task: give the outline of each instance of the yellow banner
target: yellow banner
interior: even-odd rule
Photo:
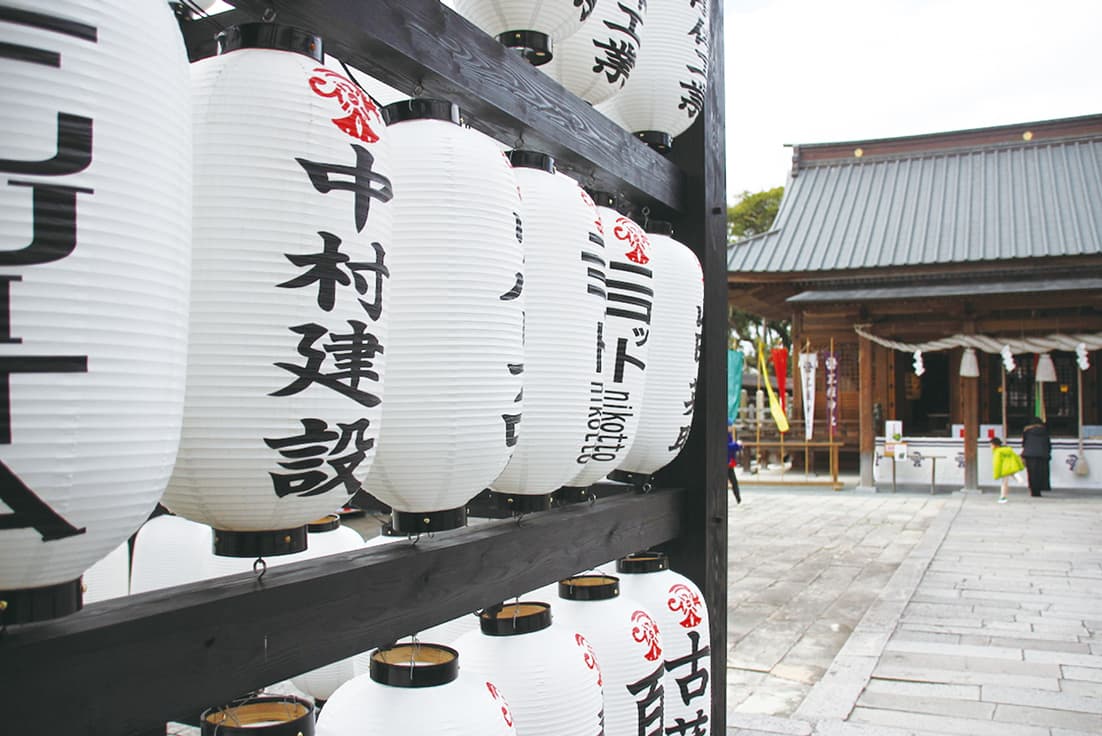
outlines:
[[[783,433],[789,431],[789,424],[787,418],[775,393],[772,387],[769,375],[766,368],[762,343],[760,341],[757,347],[759,372],[760,380],[764,381],[768,396],[771,414],[780,432]]]

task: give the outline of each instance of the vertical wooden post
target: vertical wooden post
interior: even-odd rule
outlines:
[[[964,491],[978,491],[978,430],[979,426],[978,413],[978,377],[960,377],[960,383],[964,437]],[[959,374],[959,361],[957,369]]]
[[[693,249],[701,261],[704,277],[704,312],[701,356],[691,437],[676,460],[657,474],[660,486],[680,486],[687,490],[684,533],[667,547],[673,568],[692,579],[704,594],[710,615],[711,651],[710,677],[713,705],[708,734],[726,734],[725,694],[726,690],[728,531],[728,494],[726,478],[727,350],[727,253],[723,13],[723,2],[710,2],[709,82],[702,111],[691,128],[676,139],[671,156],[685,173],[685,210],[674,224],[676,238]]]
[[[871,341],[862,336],[858,336],[859,423],[859,453],[860,475],[859,486],[863,489],[871,489],[875,487],[873,473],[875,453],[875,430],[873,418],[873,374]]]

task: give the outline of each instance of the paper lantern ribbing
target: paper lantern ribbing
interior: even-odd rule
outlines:
[[[138,531],[135,538],[131,571],[130,592],[135,594],[177,586],[228,575],[252,571],[254,563],[252,559],[215,556],[212,547],[214,531],[211,527],[177,516],[165,514],[149,519]]]
[[[455,0],[454,5],[456,11],[506,46],[519,50],[530,63],[538,67],[554,58],[555,44],[573,35],[591,15],[598,0]]]
[[[603,575],[577,575],[559,582],[559,600],[555,601],[556,624],[580,633],[590,644],[600,665],[605,699],[605,735],[610,736],[632,736],[663,733],[663,699],[664,645],[660,628],[650,610],[638,600],[622,595],[617,576]]]
[[[603,732],[603,697],[599,665],[585,637],[560,625],[553,625],[551,607],[548,603],[524,601],[488,609],[479,616],[480,628],[459,638],[454,646],[463,656],[465,670],[494,682],[508,699],[514,717],[517,736],[596,736]]]
[[[84,593],[83,598],[85,604],[126,596],[129,592],[130,557],[129,542],[123,542],[114,550],[87,570],[82,577]]]
[[[228,30],[221,39],[221,54],[193,64],[196,144],[195,254],[185,419],[179,460],[164,501],[173,512],[216,528],[216,553],[238,557],[297,553],[306,541],[305,523],[338,509],[356,491],[371,464],[380,424],[383,378],[387,345],[385,285],[389,276],[391,173],[385,126],[375,105],[348,79],[321,65],[321,39],[290,28],[269,24],[248,24]]]
[[[186,54],[173,15],[163,2],[108,0],[102,2],[13,0],[3,3],[0,25],[2,79],[0,227],[5,246],[0,252],[0,420],[0,627],[68,615],[81,607],[81,574],[125,540],[149,514],[164,490],[178,447],[184,385],[191,220],[191,137]],[[136,59],[141,59],[140,82],[135,80]]]
[[[636,65],[647,9],[647,0],[602,0],[581,29],[557,45],[553,60],[539,68],[576,95],[594,105],[607,101],[622,90]]]
[[[601,219],[608,266],[606,282],[606,310],[599,350],[598,363],[602,373],[600,414],[594,411],[598,393],[595,386],[591,394],[593,402],[587,423],[588,432],[576,458],[577,472],[567,485],[573,487],[585,487],[599,480],[615,469],[626,457],[636,434],[644,398],[646,371],[649,359],[651,321],[654,293],[649,241],[645,232],[635,222],[611,209],[612,199],[608,194],[596,193],[597,209]]]
[[[522,194],[521,213],[523,223],[525,320],[524,325],[524,415],[517,446],[506,468],[491,485],[499,505],[519,512],[548,509],[550,493],[571,479],[576,472],[575,459],[583,439],[594,359],[594,327],[604,318],[605,258],[592,202],[570,177],[555,174],[551,157],[531,151],[513,151],[508,154]]]
[[[338,688],[322,710],[317,723],[317,736],[351,736],[400,733],[406,736],[435,736],[467,734],[482,736],[516,736],[512,715],[507,702],[494,683],[459,670],[459,656],[455,649],[433,644],[404,644],[378,650],[371,655],[369,674],[358,676]]]
[[[392,311],[387,400],[383,408],[384,430],[364,489],[392,508],[392,525],[397,532],[416,533],[451,529],[466,523],[465,504],[502,473],[514,449],[520,429],[523,362],[523,258],[519,195],[513,169],[498,147],[484,135],[458,124],[459,109],[447,102],[418,99],[384,107],[394,150],[404,163],[393,175],[396,200],[393,245],[387,257],[393,274],[387,289]]]
[[[649,2],[645,29],[641,41],[641,48],[635,69],[621,92],[607,104],[616,109],[612,118],[622,120],[625,128],[659,151],[668,150],[672,145],[672,139],[686,130],[703,108],[707,84],[710,48],[709,39],[709,0],[694,2]]]
[[[624,594],[640,602],[652,611],[661,630],[664,649],[665,689],[664,719],[668,727],[677,726],[683,729],[687,725],[694,730],[711,721],[711,642],[708,611],[699,588],[688,578],[670,570],[667,556],[659,552],[647,552],[628,556],[617,561],[616,568]]]
[[[703,275],[699,261],[689,248],[672,238],[672,229],[668,223],[652,222],[648,227],[651,261],[654,271],[654,297],[644,398],[635,438],[627,455],[617,470],[627,473],[649,476],[673,460],[687,441],[693,419],[703,319]]]

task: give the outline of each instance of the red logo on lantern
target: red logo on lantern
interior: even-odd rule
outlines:
[[[604,234],[602,222],[599,215],[596,211],[596,207],[595,203],[589,195],[583,189],[579,189],[583,201],[587,207],[594,211],[594,225],[597,233],[603,236]]]
[[[697,626],[702,622],[702,618],[698,613],[702,604],[698,595],[686,585],[679,583],[672,586],[669,591],[670,598],[667,603],[669,610],[675,613],[681,612],[684,616],[680,623],[683,628],[692,628]]]
[[[648,661],[657,661],[661,656],[662,651],[658,642],[659,630],[654,620],[645,611],[637,610],[632,614],[632,621],[633,625],[632,636],[636,642],[644,643],[648,646],[648,650],[644,656]]]
[[[342,110],[347,114],[343,117],[333,118],[332,122],[341,130],[351,136],[367,143],[376,143],[380,139],[371,126],[372,118],[382,125],[382,117],[375,103],[357,86],[347,78],[327,68],[319,67],[314,69],[314,75],[309,80],[310,87],[318,96],[336,98]]]
[[[583,658],[586,665],[590,670],[595,670],[597,675],[597,684],[603,687],[603,679],[601,670],[594,651],[592,647],[589,643],[580,633],[576,633],[575,638],[576,642],[583,651]]]
[[[618,240],[627,241],[629,247],[625,254],[627,259],[638,264],[643,265],[649,262],[649,258],[645,252],[650,243],[645,235],[635,223],[624,217],[617,217],[614,235]]]
[[[514,725],[512,714],[506,701],[500,694],[495,685],[487,680],[486,686],[493,699],[501,705],[501,711],[504,721],[511,729]]]

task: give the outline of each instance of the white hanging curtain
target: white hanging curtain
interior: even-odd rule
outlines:
[[[799,353],[798,363],[801,377],[805,426],[805,440],[810,441],[813,435],[813,426],[814,416],[816,375],[818,364],[818,358],[817,353]]]

